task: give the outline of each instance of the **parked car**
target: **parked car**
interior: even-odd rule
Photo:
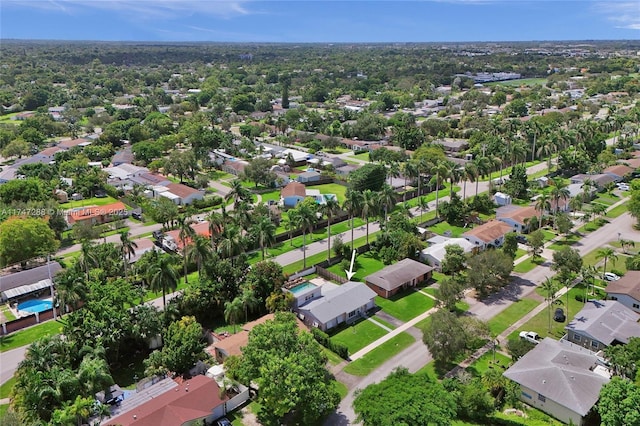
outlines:
[[[516,238],[517,242],[523,244],[528,244],[528,240],[526,236],[520,234],[516,236]]]
[[[605,272],[603,275],[604,280],[609,281],[616,281],[620,279],[620,278],[617,274],[610,272]]]
[[[539,336],[536,332],[530,331],[523,331],[519,333],[520,338],[528,341],[534,344],[538,344],[541,340]]]
[[[562,308],[558,308],[555,310],[554,317],[554,321],[559,322],[565,322],[566,318],[565,314]]]
[[[217,421],[217,425],[220,426],[232,426],[232,424],[225,416]]]
[[[163,233],[159,230],[157,230],[152,232],[152,236],[157,240],[161,240],[163,237]]]
[[[617,186],[621,191],[629,191],[630,189],[629,185],[625,183],[618,183]]]

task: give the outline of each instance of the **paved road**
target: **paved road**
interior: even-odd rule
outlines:
[[[23,346],[0,354],[0,384],[4,383],[10,379],[14,374],[19,364],[24,358],[25,353],[28,346]]]

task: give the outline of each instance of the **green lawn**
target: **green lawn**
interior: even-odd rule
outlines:
[[[490,352],[486,353],[468,367],[467,371],[474,375],[474,376],[481,377],[490,369],[498,368],[500,371],[504,371],[511,363],[511,358],[508,357],[498,352],[488,351]]]
[[[547,82],[547,78],[526,78],[524,79],[510,80],[494,82],[485,83],[484,85],[489,86],[496,86],[500,85],[505,86],[513,86],[517,87],[524,86],[543,85]]]
[[[583,233],[587,233],[595,231],[609,222],[608,220],[602,218],[598,218],[585,224],[579,228],[578,227],[578,232]]]
[[[140,353],[136,355],[133,355],[125,361],[129,363],[116,368],[112,369],[111,373],[115,383],[124,389],[135,389],[136,382],[146,376],[144,373],[145,368],[143,362],[148,355],[144,353]]]
[[[470,229],[458,226],[449,225],[448,222],[441,222],[428,228],[431,231],[439,235],[443,235],[447,231],[451,231],[451,237],[458,238],[462,235],[461,234],[469,230]]]
[[[547,242],[551,240],[556,237],[557,234],[553,231],[546,229],[542,229],[542,231],[544,235],[544,241]]]
[[[580,240],[581,236],[577,234],[570,234],[570,235],[563,237],[559,240],[551,244],[548,248],[552,250],[559,250],[565,246],[570,246]]]
[[[347,188],[342,185],[334,183],[329,183],[331,184],[326,184],[309,186],[306,188],[319,190],[321,194],[335,194],[338,198],[338,200],[341,204],[345,199],[345,195]]]
[[[97,197],[82,200],[74,201],[70,201],[66,203],[59,204],[60,209],[70,209],[79,207],[92,206],[101,206],[114,203],[119,201],[109,196],[102,198],[95,198]]]
[[[497,336],[503,332],[514,323],[539,305],[539,302],[534,300],[525,298],[519,300],[508,307],[488,321],[488,325],[492,336]]]
[[[348,393],[348,387],[344,384],[343,383],[336,380],[332,382],[334,386],[340,395],[341,399],[344,399]]]
[[[322,347],[323,354],[324,353],[327,357],[328,361],[331,365],[335,365],[339,364],[344,361],[341,357],[336,354],[328,349],[324,347]]]
[[[539,257],[534,261],[531,256],[514,266],[514,272],[519,273],[526,273],[532,270],[537,266],[545,262],[544,258]]]
[[[278,201],[280,198],[280,190],[277,190],[273,191],[260,194],[262,201],[262,202],[266,203],[269,201]]]
[[[344,344],[349,348],[349,353],[352,354],[363,348],[388,333],[379,326],[365,319],[354,325],[349,326],[331,337],[331,341]]]
[[[401,293],[397,294],[389,299],[376,296],[375,302],[380,307],[388,314],[402,321],[408,321],[434,307],[435,301],[431,298],[411,289],[409,289]]]
[[[16,381],[15,375],[7,381],[1,385],[0,386],[0,399],[8,398],[13,387]]]
[[[353,280],[363,282],[365,277],[384,268],[386,265],[373,254],[370,251],[356,256],[353,269],[355,273]],[[328,268],[329,271],[341,276],[345,276],[345,272],[339,263],[338,263]]]
[[[450,189],[449,191],[450,183],[442,183],[443,189],[438,190],[438,195],[439,199],[450,196]],[[422,196],[427,202],[435,201],[436,197],[436,191],[428,193]],[[411,207],[417,207],[419,204],[419,197],[415,197],[405,202]],[[458,185],[453,187],[454,192],[459,192],[461,188]]]
[[[9,334],[5,336],[0,337],[0,352],[4,352],[33,343],[36,340],[42,337],[58,334],[61,332],[62,324],[57,321],[49,321],[21,330]]]
[[[518,329],[509,336],[511,338],[517,338],[519,331],[534,331],[538,333],[541,338],[550,337],[557,339],[561,338],[565,333],[564,328],[585,304],[576,300],[575,296],[579,294],[584,296],[585,290],[583,286],[576,286],[569,291],[568,298],[566,294],[562,296],[551,306],[551,312],[552,318],[556,308],[562,308],[567,317],[567,321],[562,323],[554,321],[551,317],[551,332],[549,332],[549,310],[545,301],[545,309],[539,313]]]
[[[234,175],[218,170],[213,170],[209,172],[209,177],[213,180],[217,181],[228,180],[232,180],[236,178]]]
[[[9,304],[5,304],[0,306],[0,311],[4,317],[4,320],[8,322],[16,319],[15,315],[13,313],[10,309],[8,305]]]
[[[606,216],[611,218],[615,218],[621,215],[627,211],[627,205],[625,204],[621,204],[608,211],[606,214]]]
[[[366,376],[372,372],[386,361],[412,344],[415,340],[409,333],[401,333],[376,348],[359,359],[348,364],[343,371],[358,376]]]

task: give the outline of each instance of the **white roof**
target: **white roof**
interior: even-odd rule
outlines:
[[[299,151],[300,150],[288,149],[283,150],[281,154],[285,159],[290,153],[295,162],[303,161],[307,159],[309,155],[305,152]]]
[[[446,254],[446,246],[451,245],[459,245],[463,249],[465,253],[471,252],[475,246],[474,244],[463,238],[451,238],[446,241],[434,244],[433,245],[422,250],[423,257],[428,255],[439,261],[439,262],[443,260]]]
[[[180,199],[181,197],[169,191],[164,191],[159,194],[160,196],[173,200]]]

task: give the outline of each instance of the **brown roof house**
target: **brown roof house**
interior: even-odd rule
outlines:
[[[566,327],[568,341],[595,351],[601,350],[608,346],[627,343],[631,337],[640,337],[640,315],[616,300],[590,300]]]
[[[188,205],[192,203],[197,200],[202,200],[204,197],[204,191],[199,190],[195,189],[183,184],[177,183],[170,183],[166,185],[167,191],[161,192],[157,195],[168,198],[176,204],[181,205]]]
[[[521,233],[529,231],[529,220],[533,217],[539,216],[539,213],[534,206],[529,206],[507,205],[497,209],[496,214],[496,218],[500,221],[512,226],[513,230]]]
[[[611,282],[606,286],[607,299],[611,300],[615,300],[635,312],[640,314],[640,271],[635,271],[629,270],[619,280]]]
[[[617,164],[619,165],[615,165],[605,168],[602,173],[610,175],[614,178],[616,182],[620,182],[625,179],[625,177],[629,176],[634,170],[633,168],[622,164]]]
[[[406,258],[394,264],[390,265],[379,271],[365,277],[365,283],[380,296],[385,298],[389,298],[400,291],[417,285],[431,278],[433,267],[411,259]]]
[[[306,189],[305,185],[299,182],[293,181],[286,185],[281,191],[281,197],[284,206],[290,208],[295,207],[299,203],[303,201],[306,196]]]
[[[546,338],[537,345],[503,373],[505,377],[520,385],[520,400],[566,423],[582,426],[598,400],[601,387],[610,381],[610,373],[600,362],[595,353],[589,350],[565,341],[557,341],[550,338]]]
[[[499,247],[503,244],[505,235],[513,230],[512,226],[500,220],[491,220],[468,231],[462,234],[462,237],[473,243],[477,247],[483,250],[489,247]]]
[[[179,384],[171,379],[165,379],[123,400],[119,407],[114,407],[114,416],[102,423],[106,425],[133,426],[170,426],[211,424],[244,402],[249,398],[248,388],[237,386],[243,390],[237,393],[233,391],[221,392],[221,388],[214,378],[203,375],[197,375]]]

